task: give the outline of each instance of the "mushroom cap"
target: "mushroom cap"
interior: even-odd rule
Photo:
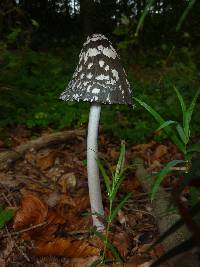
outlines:
[[[132,104],[132,91],[126,75],[125,71],[120,62],[120,58],[110,42],[104,35],[100,34],[94,34],[88,37],[86,42],[83,45],[83,47],[79,56],[79,62],[71,80],[68,85],[64,92],[61,94],[60,99],[67,101],[74,101],[72,100],[80,101],[80,100],[84,101],[108,104]]]

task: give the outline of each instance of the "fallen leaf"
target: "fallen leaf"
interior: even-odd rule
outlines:
[[[21,206],[17,212],[16,213],[14,218],[13,227],[16,230],[18,230],[26,228],[31,225],[36,225],[41,223],[45,221],[46,217],[47,217],[48,209],[47,205],[43,203],[40,199],[33,195],[30,194],[25,196],[24,197],[22,200]]]
[[[158,145],[155,150],[152,156],[153,160],[158,160],[164,156],[168,153],[168,149],[167,146],[160,144],[162,145]]]
[[[130,245],[130,239],[129,235],[125,232],[116,233],[118,232],[116,232],[113,237],[112,241],[114,245],[115,245],[119,252],[121,257],[124,259],[125,259],[129,251]]]
[[[61,191],[62,193],[66,193],[69,189],[73,189],[76,185],[76,177],[74,173],[72,172],[62,175],[58,182],[58,183],[61,187]]]
[[[0,139],[0,148],[3,148],[5,146],[4,142]]]
[[[36,255],[39,256],[58,256],[75,257],[79,257],[83,258],[91,256],[97,256],[100,254],[100,250],[96,247],[92,246],[88,241],[82,240],[75,240],[71,238],[66,239],[62,238],[57,238],[49,242],[37,242],[32,252]]]
[[[157,143],[154,141],[149,142],[151,143],[146,144],[142,144],[136,145],[132,147],[132,150],[137,152],[141,154],[146,153],[144,152],[148,149],[150,149]]]
[[[122,185],[121,183],[120,191],[124,193],[134,192],[134,190],[138,189],[140,186],[140,184],[138,180],[134,177],[131,179],[130,179],[123,181]]]
[[[40,168],[41,170],[45,170],[53,166],[57,155],[57,151],[53,151],[49,152],[45,154],[39,154],[36,158],[36,166]]]

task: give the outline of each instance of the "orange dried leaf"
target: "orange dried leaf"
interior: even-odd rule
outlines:
[[[152,156],[154,160],[157,160],[161,158],[167,154],[168,153],[168,149],[167,146],[160,144],[162,145],[158,145],[155,150]]]
[[[100,251],[97,247],[92,246],[89,242],[82,240],[75,240],[70,238],[68,239],[61,238],[57,238],[52,241],[48,242],[43,242],[37,243],[34,249],[33,248],[33,253],[38,256],[58,256],[75,257],[79,257],[83,258],[91,256],[95,256],[99,255]]]
[[[36,162],[37,168],[38,166],[41,170],[45,170],[53,166],[57,155],[57,151],[53,151],[49,153],[44,155],[40,155],[36,158]]]
[[[14,218],[13,228],[16,230],[18,230],[26,228],[31,225],[36,225],[41,223],[45,221],[46,217],[47,217],[48,209],[47,205],[43,203],[40,199],[33,195],[30,194],[25,196],[24,197],[22,201],[21,206],[17,212]]]

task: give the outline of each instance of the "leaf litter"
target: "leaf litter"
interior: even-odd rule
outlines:
[[[0,243],[1,247],[0,258],[1,262],[11,266],[88,266],[101,255],[103,248],[102,241],[91,234],[90,229],[92,224],[87,184],[86,159],[86,143],[84,138],[75,138],[55,147],[42,149],[38,151],[29,150],[22,159],[14,163],[11,168],[7,169],[0,173],[0,196],[1,206],[6,207],[12,206],[16,209],[15,216],[0,233]],[[175,147],[171,143],[159,144],[153,141],[152,142],[131,147],[127,144],[126,159],[127,173],[116,202],[125,194],[129,192],[134,194],[112,223],[112,228],[109,238],[116,248],[124,262],[124,266],[149,266],[151,262],[163,253],[162,249],[147,253],[145,249],[150,246],[158,235],[156,224],[149,208],[149,200],[135,176],[135,168],[131,167],[134,156],[139,155],[145,160],[146,167],[152,170],[159,169],[169,158],[177,157],[178,153]],[[100,157],[107,168],[113,171],[119,154],[119,141],[101,134],[99,140]],[[105,188],[102,181],[103,200],[106,214],[108,209]],[[14,139],[17,144],[28,141],[23,132],[22,139],[19,135]],[[113,261],[113,255],[109,252],[107,256]],[[110,263],[105,266],[121,266]]]

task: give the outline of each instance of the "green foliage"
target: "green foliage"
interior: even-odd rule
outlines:
[[[2,229],[8,221],[9,222],[13,217],[15,212],[14,209],[8,208],[6,208],[4,209],[0,207],[0,229]]]
[[[56,130],[72,127],[79,127],[88,122],[89,104],[80,102],[64,102],[59,100],[59,95],[64,89],[71,78],[78,58],[79,48],[73,47],[65,49],[65,51],[59,50],[52,53],[48,52],[37,52],[30,50],[7,50],[5,43],[0,43],[0,70],[1,74],[0,79],[0,129],[4,129],[7,127],[14,127],[17,125],[23,125],[33,131],[38,129],[50,127]],[[140,55],[133,58],[131,64],[127,63],[126,68],[133,90],[133,94],[138,96],[142,101],[149,102],[164,117],[169,118],[175,115],[175,120],[178,120],[180,114],[177,108],[177,100],[171,92],[171,87],[176,86],[187,100],[193,93],[193,87],[198,85],[199,76],[193,54],[187,49],[182,48],[178,50],[167,73],[158,79],[160,67],[165,65],[165,56],[157,52],[148,52],[144,57]],[[144,112],[142,108],[133,109],[124,105],[103,105],[100,122],[106,132],[120,139],[124,139],[132,143],[139,143],[144,142],[149,138],[164,138],[164,136],[152,136],[152,132],[156,127],[156,123]],[[200,107],[197,107],[197,111],[193,115],[193,122],[191,130],[191,136],[200,131],[199,116]],[[141,67],[141,73],[138,79],[134,79],[135,72],[135,68]],[[150,78],[142,78],[146,71]],[[165,98],[166,105],[162,105]]]
[[[112,177],[110,178],[100,161],[97,162],[101,173],[104,179],[105,184],[108,198],[109,206],[109,210],[108,215],[106,219],[106,230],[105,235],[101,233],[94,231],[94,232],[104,243],[104,250],[99,263],[104,264],[106,260],[106,252],[108,248],[112,253],[115,258],[116,262],[121,263],[122,263],[122,261],[116,249],[109,240],[109,235],[111,224],[117,215],[119,210],[123,208],[129,198],[130,198],[131,194],[127,194],[124,198],[120,200],[119,204],[115,207],[113,205],[114,200],[115,200],[120,186],[124,178],[124,171],[125,149],[125,144],[122,140],[120,154],[115,171],[112,175]]]
[[[179,164],[184,162],[187,164],[188,160],[191,159],[192,155],[187,146],[190,140],[190,125],[191,119],[195,106],[198,97],[200,92],[200,89],[198,89],[189,106],[188,110],[182,96],[179,91],[175,87],[175,91],[179,100],[182,112],[182,126],[179,122],[172,120],[165,121],[160,115],[160,114],[147,104],[143,101],[139,100],[138,98],[134,98],[137,102],[149,112],[160,125],[157,130],[163,129],[167,135],[174,143],[179,149],[183,153],[185,160],[175,160],[168,162],[166,166],[156,175],[156,179],[151,191],[151,200],[153,200],[158,189],[161,183],[167,174],[171,172],[171,168]],[[198,146],[193,145],[193,153],[195,147],[198,152]],[[172,127],[175,123],[176,127],[174,130]]]

